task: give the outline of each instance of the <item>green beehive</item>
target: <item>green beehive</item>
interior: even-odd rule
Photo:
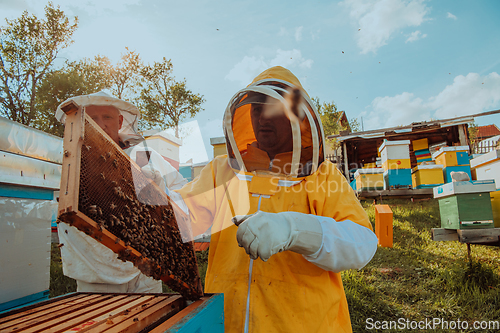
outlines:
[[[434,188],[434,197],[438,199],[441,218],[441,228],[450,229],[471,229],[492,228],[494,227],[491,201],[489,192],[494,191],[496,187],[494,181],[489,180],[483,181],[475,181],[453,182],[442,185]]]

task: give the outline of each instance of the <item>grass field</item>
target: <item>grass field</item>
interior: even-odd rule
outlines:
[[[435,328],[427,331],[436,332],[464,331],[473,332],[472,326],[475,321],[493,321],[500,322],[500,247],[472,245],[472,262],[467,258],[467,246],[458,242],[436,242],[431,240],[430,228],[437,228],[441,225],[437,200],[431,200],[412,202],[408,200],[384,200],[382,204],[388,204],[393,212],[394,244],[392,248],[379,248],[372,261],[361,270],[350,270],[342,273],[354,332],[379,331],[375,329],[391,322],[401,329],[388,330],[385,332],[398,332],[409,331],[415,325],[425,325],[425,321],[436,324]],[[58,247],[53,246],[51,273],[51,297],[74,291],[76,287],[74,281],[63,276],[61,266]],[[197,254],[200,271],[203,280],[206,268],[207,251]],[[362,203],[374,225],[375,219],[373,201]],[[449,329],[440,329],[447,322],[449,328],[454,326],[464,328],[467,323],[469,330]],[[498,332],[494,329],[486,329],[479,332]]]
[[[406,200],[385,200],[382,204],[388,204],[393,212],[394,248],[379,248],[373,259],[366,267],[359,271],[351,270],[342,273],[350,310],[352,323],[354,332],[362,332],[369,328],[374,328],[374,322],[378,320],[381,328],[385,322],[402,320],[408,326],[407,320],[418,322],[427,320],[440,319],[443,325],[448,321],[448,328],[453,325],[450,321],[467,321],[470,333],[474,321],[500,321],[500,247],[471,245],[471,263],[467,256],[467,246],[458,242],[436,242],[431,240],[431,228],[440,228],[440,218],[437,200],[414,202]],[[375,220],[375,209],[372,203],[362,202],[373,224]],[[438,324],[433,332],[450,332],[450,330],[441,330]],[[498,332],[493,329],[480,332]],[[460,327],[465,328],[463,322]]]

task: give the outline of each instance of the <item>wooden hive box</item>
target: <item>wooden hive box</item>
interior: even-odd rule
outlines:
[[[492,207],[491,205],[490,192],[495,190],[495,184],[492,179],[491,181],[472,181],[452,182],[439,186],[433,188],[434,198],[438,199],[441,219],[441,228],[448,229],[471,229],[494,228]]]
[[[414,183],[413,186],[416,189],[429,187],[433,187],[444,184],[443,165],[430,164],[432,165],[419,165],[412,169],[412,175]]]
[[[381,168],[369,168],[365,169],[358,169],[354,175],[355,179],[355,190],[360,191],[364,191],[383,190],[384,186],[383,174],[384,170]]]
[[[0,314],[0,331],[5,333],[18,332],[26,333],[43,332],[61,333],[66,332],[128,332],[132,333],[143,332],[161,333],[166,332],[200,332],[211,333],[224,331],[223,301],[223,294],[215,294],[202,297],[198,300],[189,304],[183,296],[176,294],[119,294],[97,293],[72,293],[35,304]]]
[[[138,165],[130,159],[116,143],[77,105],[73,101],[62,107],[66,114],[64,142],[64,153],[59,202],[58,219],[71,225],[102,243],[116,253],[123,260],[131,261],[146,275],[165,282],[171,288],[189,299],[196,299],[203,295],[194,249],[189,234],[189,220],[185,213],[175,205],[161,189],[143,175]]]

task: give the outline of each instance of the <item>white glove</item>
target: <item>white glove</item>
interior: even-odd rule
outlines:
[[[147,164],[141,168],[142,173],[148,178],[152,180],[155,183],[163,190],[166,186],[165,181],[162,176],[160,172],[160,171],[153,167],[149,163]]]
[[[234,224],[238,225],[237,236],[238,245],[245,248],[251,259],[257,259],[259,256],[263,261],[267,261],[272,255],[282,251],[288,250],[305,255],[310,255],[315,253],[321,248],[323,235],[321,225],[315,216],[296,212],[292,212],[270,213],[260,211],[251,215],[243,215],[235,216],[232,220]]]

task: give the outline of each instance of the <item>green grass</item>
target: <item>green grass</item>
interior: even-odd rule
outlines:
[[[50,274],[49,297],[54,297],[66,294],[66,293],[75,292],[76,290],[76,282],[74,279],[64,276],[62,268],[62,262],[60,253],[60,249],[54,242],[51,246],[51,253]]]
[[[342,273],[354,332],[366,332],[366,321],[368,317],[378,321],[397,321],[402,318],[418,322],[438,318],[448,321],[466,320],[472,325],[472,321],[500,321],[500,247],[472,245],[472,262],[468,261],[466,245],[455,241],[439,242],[431,241],[431,228],[440,228],[440,217],[437,200],[431,200],[412,202],[408,200],[384,200],[383,204],[388,204],[393,212],[394,243],[392,248],[380,247],[371,262],[361,270],[350,270]],[[75,290],[74,280],[63,277],[58,247],[53,246],[53,258],[51,266],[51,297]],[[204,282],[207,263],[208,251],[196,253],[201,277]],[[363,206],[366,210],[373,225],[375,221],[375,210],[372,202],[362,202]],[[483,330],[480,332],[494,332],[494,330]],[[438,329],[431,332],[443,332]],[[165,286],[164,291],[170,291]]]
[[[488,246],[472,245],[472,261],[467,260],[467,246],[458,242],[437,242],[431,240],[431,228],[440,228],[440,218],[437,200],[414,202],[407,200],[384,200],[383,204],[388,204],[393,212],[394,243],[392,248],[380,247],[371,262],[360,271],[350,270],[342,273],[354,332],[365,332],[367,317],[379,321],[397,321],[401,318],[417,321],[438,318],[449,321],[466,320],[472,325],[473,321],[492,320],[500,320],[500,248]],[[374,205],[370,202],[362,202],[374,227],[375,215]]]

